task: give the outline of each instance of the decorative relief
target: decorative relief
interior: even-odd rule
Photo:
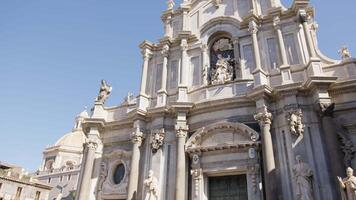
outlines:
[[[342,60],[346,60],[352,57],[350,52],[347,46],[342,46],[340,50],[338,52],[340,55],[342,59]]]
[[[152,136],[152,140],[151,144],[152,152],[155,153],[163,146],[165,137],[165,132],[163,128],[158,130],[153,131]]]
[[[351,161],[353,160],[356,150],[356,149],[353,143],[349,137],[348,136],[347,129],[343,127],[340,126],[339,123],[336,123],[337,129],[337,134],[340,140],[341,144],[341,149],[344,155],[344,165],[347,166],[351,166]]]
[[[192,177],[194,186],[194,196],[196,200],[199,196],[199,194],[200,182],[202,178],[202,169],[198,168],[200,169],[192,169],[191,172]]]
[[[250,21],[249,23],[249,27],[248,31],[252,34],[257,34],[258,30],[258,26],[256,22],[254,21]]]
[[[213,0],[213,4],[218,8],[222,2],[222,0]]]
[[[97,96],[95,101],[99,103],[104,104],[105,102],[108,98],[111,93],[112,89],[112,87],[111,86],[107,84],[105,80],[102,80],[101,83],[101,85],[98,96]]]
[[[151,169],[148,174],[148,178],[144,180],[144,185],[146,189],[146,193],[145,200],[157,200],[158,198],[158,192],[159,194],[158,187],[158,181],[156,177],[154,177],[154,173]]]
[[[289,123],[290,132],[294,135],[298,137],[303,137],[304,131],[303,118],[302,110],[300,109],[297,110],[288,112],[286,117]]]
[[[169,53],[169,46],[168,45],[164,45],[161,51],[162,56],[167,57],[168,57]]]
[[[103,161],[100,166],[100,172],[98,186],[98,191],[102,191],[103,185],[107,178],[108,172],[107,163],[104,161]]]
[[[296,158],[297,163],[293,166],[293,172],[294,180],[296,184],[296,199],[299,200],[312,200],[313,198],[312,183],[313,173],[309,165],[303,162],[303,161],[300,155],[297,155]]]
[[[93,139],[89,139],[87,138],[84,144],[87,149],[90,150],[96,150],[98,147],[98,142]]]
[[[263,111],[259,113],[254,116],[255,120],[257,120],[262,128],[264,126],[266,125],[270,125],[272,121],[272,114],[268,112],[267,108],[265,105],[263,108]]]
[[[258,185],[260,173],[260,166],[261,165],[257,164],[253,166],[250,166],[249,168],[249,172],[251,176],[252,189],[255,194],[258,190]]]
[[[335,104],[333,103],[319,103],[319,106],[322,116],[327,116],[332,117],[333,115],[334,110],[335,106]]]

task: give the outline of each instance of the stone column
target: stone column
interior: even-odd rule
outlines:
[[[163,62],[161,78],[162,76],[161,83],[161,88],[158,92],[157,107],[164,106],[166,105],[167,93],[167,84],[168,62],[169,50],[169,46],[165,44],[161,52],[161,53],[163,57]]]
[[[176,177],[175,196],[175,200],[184,200],[186,192],[185,193],[186,185],[186,165],[185,148],[185,144],[188,130],[188,126],[187,125],[177,124],[175,128],[176,129],[177,145],[177,156],[176,167],[177,165],[176,172]]]
[[[253,46],[254,56],[255,63],[256,67],[254,71],[253,72],[254,77],[255,87],[259,85],[263,85],[267,84],[267,78],[265,73],[262,68],[261,61],[260,53],[259,48],[257,34],[258,30],[258,26],[255,21],[251,20],[249,24],[249,30],[251,34]]]
[[[317,57],[316,54],[314,47],[313,41],[311,35],[310,30],[308,26],[308,16],[305,10],[301,10],[300,9],[299,14],[303,28],[307,42],[307,44],[309,52],[311,58],[315,58]]]
[[[169,17],[168,15],[164,22],[165,34],[164,36],[167,37],[172,38],[172,33],[171,18],[172,18],[170,14]]]
[[[235,38],[233,38],[234,52],[234,59],[238,62],[238,66],[235,66],[235,80],[238,79],[243,78],[242,75],[241,62],[240,53],[239,42],[239,38],[237,37]],[[236,63],[235,65],[237,65]]]
[[[208,48],[206,44],[205,44],[201,46],[202,54],[202,58],[203,74],[203,83],[204,85],[208,85],[208,80],[209,66],[208,59],[209,61],[208,56],[209,58],[208,52]]]
[[[91,183],[92,173],[94,165],[95,157],[95,153],[98,146],[98,144],[95,140],[89,139],[88,138],[85,144],[84,143],[85,155],[85,159],[86,158],[83,163],[81,173],[81,180],[79,183],[79,191],[78,195],[77,200],[86,200],[90,199]]]
[[[293,82],[291,74],[290,66],[288,63],[288,61],[283,36],[280,25],[280,19],[277,15],[273,20],[273,24],[276,31],[277,32],[278,40],[279,47],[282,64],[280,67],[281,72],[282,76],[282,84],[286,84],[291,83]]]
[[[261,130],[262,149],[264,165],[264,185],[265,189],[266,197],[267,200],[273,200],[277,199],[276,196],[275,184],[274,180],[275,176],[274,177],[275,169],[275,163],[274,156],[272,139],[270,131],[272,118],[272,114],[267,111],[267,107],[265,106],[263,111],[254,116],[254,117],[259,123]]]
[[[148,70],[149,60],[150,59],[152,54],[151,53],[148,49],[143,49],[145,50],[142,50],[143,59],[142,76],[141,81],[140,94],[142,95],[146,95],[146,91],[147,77]]]
[[[128,200],[136,200],[137,196],[138,179],[139,175],[139,171],[140,151],[140,147],[142,143],[143,139],[143,133],[137,127],[137,130],[132,133],[132,138],[131,140],[133,144],[132,151],[131,164],[131,168],[129,177],[128,190]]]
[[[188,82],[187,84],[188,68],[187,60],[188,58],[187,52],[188,46],[187,39],[185,38],[181,40],[181,48],[182,52],[181,53],[181,67],[180,71],[181,71],[179,79],[178,92],[178,101],[181,102],[186,102],[187,100],[187,88]]]

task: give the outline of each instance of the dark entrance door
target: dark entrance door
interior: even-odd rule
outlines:
[[[209,200],[248,200],[247,187],[246,175],[235,175],[233,176],[209,177]]]

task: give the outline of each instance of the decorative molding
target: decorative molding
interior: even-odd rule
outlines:
[[[176,133],[176,137],[180,138],[185,137],[183,138],[187,137],[188,131],[189,130],[188,125],[176,125],[175,127]]]
[[[165,129],[163,128],[161,129],[160,129],[152,131],[152,139],[151,144],[152,152],[155,153],[163,146],[165,137]]]
[[[131,138],[132,143],[141,145],[143,140],[143,134],[139,128],[137,126],[137,129],[132,133]]]
[[[254,116],[255,120],[257,120],[262,128],[264,126],[266,125],[270,125],[272,122],[272,114],[268,112],[267,108],[265,105],[263,108],[263,111],[255,115]]]
[[[303,114],[301,109],[296,109],[298,110],[289,111],[286,115],[286,117],[288,121],[290,132],[294,135],[298,137],[303,137],[304,133],[304,129],[305,125],[303,123]]]

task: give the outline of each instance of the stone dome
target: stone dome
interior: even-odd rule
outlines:
[[[84,141],[85,143],[85,136],[83,132],[78,130],[79,131],[74,131],[66,134],[57,141],[54,146],[68,147],[75,148],[80,148],[80,150],[83,146]]]

